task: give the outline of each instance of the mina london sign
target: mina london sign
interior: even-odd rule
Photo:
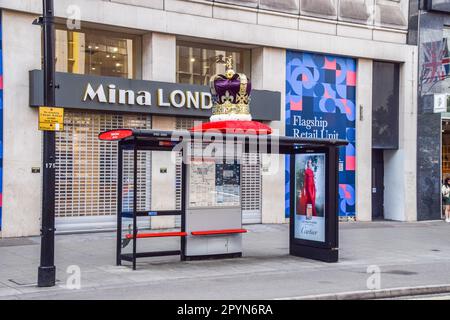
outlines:
[[[105,88],[102,83],[95,88],[88,82],[83,97],[83,101],[93,100],[97,99],[101,103],[106,103],[113,104],[118,103],[124,105],[129,105],[150,106],[155,105],[159,107],[191,108],[208,110],[212,108],[211,94],[207,92],[189,91],[185,91],[177,89],[173,90],[167,95],[165,94],[164,89],[160,88],[157,89],[154,95],[149,91],[141,90],[137,91],[118,88],[115,84],[110,84]],[[156,99],[152,98],[156,95]]]
[[[100,76],[64,73],[56,72],[57,89],[55,93],[57,106],[67,109],[74,109],[119,112],[125,112],[171,116],[182,116],[204,118],[209,118],[212,114],[212,98],[209,86],[192,84],[178,83]],[[281,98],[280,92],[264,90],[253,90],[250,108],[252,113],[252,118],[256,120],[280,120]],[[41,70],[31,70],[30,75],[30,107],[38,107],[44,105],[43,98],[43,74]],[[252,104],[256,107],[251,108]]]

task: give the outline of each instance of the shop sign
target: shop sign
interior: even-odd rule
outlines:
[[[210,92],[186,91],[176,89],[171,91],[167,95],[163,88],[158,88],[153,95],[151,91],[141,90],[137,91],[118,88],[115,84],[110,84],[106,87],[102,84],[95,87],[90,84],[92,83],[87,83],[82,101],[98,101],[99,103],[110,104],[118,103],[122,105],[129,105],[150,106],[155,105],[159,107],[191,108],[207,110],[212,108],[212,98]]]
[[[433,111],[434,113],[438,113],[447,112],[447,94],[434,94],[434,100]]]
[[[189,84],[185,84],[122,78],[64,73],[56,72],[57,89],[55,93],[56,105],[68,109],[74,109],[119,112],[137,113],[166,116],[179,116],[205,118],[212,116],[212,100],[209,86]],[[267,90],[252,90],[250,106],[252,116],[254,120],[265,121],[275,121],[280,120],[281,108],[281,93]],[[30,107],[36,107],[43,105],[43,71],[34,69],[30,74]]]
[[[39,124],[38,129],[44,131],[64,131],[64,108],[50,107],[41,106],[39,109]]]

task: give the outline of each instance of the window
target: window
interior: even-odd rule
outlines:
[[[400,66],[396,63],[373,61],[373,81],[372,104],[372,147],[376,149],[398,149],[399,133],[399,74]]]
[[[236,72],[241,73],[245,73],[249,78],[251,68],[250,61],[251,51],[248,49],[233,48],[219,47],[201,44],[196,44],[180,42],[177,45],[177,82],[182,83],[204,85],[209,85],[209,81],[211,76],[217,73],[225,73],[225,57],[233,56],[233,67]]]
[[[92,30],[74,31],[68,30],[56,29],[56,71],[61,72],[95,75],[100,76],[112,76],[132,79],[137,77],[137,66],[139,61],[137,55],[140,44],[138,37]]]
[[[447,43],[444,43],[445,46],[446,44],[446,48],[444,49],[448,49],[448,47],[450,39],[450,26],[444,26],[443,31],[443,41]]]
[[[442,93],[445,93],[448,88],[449,84],[450,70],[450,66],[448,62],[449,61],[450,51],[450,26],[444,26],[443,31],[443,43],[442,47],[443,51],[442,60],[442,67],[444,75],[443,79],[445,82],[443,86],[441,88]]]

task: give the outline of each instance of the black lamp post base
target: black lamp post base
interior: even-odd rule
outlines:
[[[56,268],[55,266],[51,266],[47,267],[40,266],[38,269],[38,287],[51,287],[55,285],[56,273]]]

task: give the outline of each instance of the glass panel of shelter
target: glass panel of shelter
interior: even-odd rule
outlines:
[[[181,210],[181,163],[182,157],[180,152],[139,150],[137,152],[138,177],[137,184],[137,212],[141,215],[137,217],[137,224],[138,234],[154,228],[152,219],[158,211],[172,211]],[[131,235],[133,231],[134,164],[133,158],[134,150],[123,150],[122,167],[122,222],[121,239],[126,239],[127,235]],[[139,251],[150,251],[154,250],[154,242],[150,241],[139,241]],[[123,254],[132,253],[132,245],[129,243],[121,249]],[[173,242],[173,239],[165,239],[161,242]],[[180,197],[177,197],[177,192],[180,192]],[[174,227],[169,222],[168,227]],[[181,223],[175,227],[179,228]],[[178,214],[174,217],[180,217]]]

